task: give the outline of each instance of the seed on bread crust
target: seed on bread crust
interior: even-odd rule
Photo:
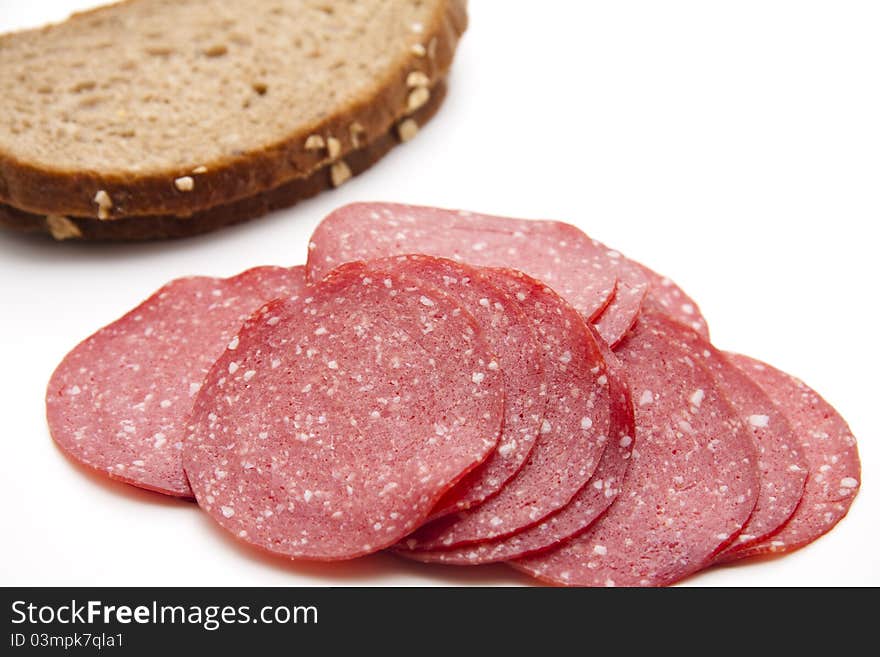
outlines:
[[[339,140],[333,137],[328,137],[326,140],[326,146],[328,154],[331,160],[335,160],[339,156],[341,152],[341,144]]]
[[[334,187],[338,187],[352,177],[352,172],[348,165],[343,161],[338,161],[333,164],[330,169],[331,180]]]
[[[54,239],[59,241],[78,238],[82,237],[82,233],[76,224],[68,218],[60,215],[48,215],[46,218],[46,224],[51,235]]]
[[[420,57],[424,57],[427,52],[423,44],[419,43],[414,43],[411,47],[411,51],[415,56]]]
[[[425,87],[429,86],[430,81],[427,75],[421,71],[413,71],[408,74],[406,81],[408,87],[412,88]]]
[[[93,199],[94,203],[96,203],[98,207],[97,213],[98,219],[108,219],[110,216],[110,212],[113,207],[113,201],[107,192],[102,189],[96,193]]]
[[[417,135],[419,127],[415,119],[409,118],[398,124],[397,128],[398,136],[402,142],[407,142]]]
[[[177,189],[182,192],[188,192],[194,190],[194,179],[190,176],[184,176],[178,178],[174,180],[174,184]]]
[[[349,132],[351,143],[354,148],[358,148],[362,145],[361,138],[366,135],[366,130],[360,122],[354,121],[349,127]]]
[[[410,92],[407,101],[407,108],[408,112],[414,112],[427,103],[430,98],[430,90],[426,87],[417,87]]]
[[[195,168],[192,171],[193,174],[202,174],[207,172],[207,167],[203,166],[199,166]]]
[[[325,148],[325,143],[324,139],[321,135],[313,134],[308,136],[305,142],[304,146],[305,150],[309,151],[318,150]]]

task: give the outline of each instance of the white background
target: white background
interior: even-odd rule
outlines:
[[[850,514],[831,534],[789,557],[711,570],[686,581],[692,585],[880,585],[880,524],[878,376],[878,223],[880,205],[880,4],[872,1],[606,2],[471,1],[471,27],[461,44],[446,106],[415,140],[397,149],[367,173],[331,193],[251,223],[187,241],[134,245],[61,243],[0,233],[0,406],[2,413],[0,585],[524,584],[528,580],[500,565],[472,569],[421,566],[385,554],[337,565],[308,565],[262,556],[228,538],[192,505],[106,481],[71,464],[51,443],[44,420],[44,387],[54,367],[79,340],[119,316],[170,278],[191,274],[230,275],[254,265],[303,263],[308,236],[320,218],[336,206],[356,200],[393,200],[573,222],[595,237],[677,280],[701,303],[718,346],[755,355],[804,378],[844,414],[859,440],[865,482]],[[61,19],[71,10],[92,4],[81,0],[28,2],[0,0],[0,31]]]

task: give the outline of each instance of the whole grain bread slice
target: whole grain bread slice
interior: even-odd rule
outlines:
[[[322,191],[336,187],[349,177],[360,174],[374,164],[399,143],[411,139],[438,110],[446,94],[446,83],[441,78],[431,89],[430,98],[423,106],[396,124],[383,135],[369,143],[347,153],[344,158],[319,168],[307,176],[293,179],[272,190],[196,212],[189,216],[157,215],[122,217],[109,221],[94,218],[30,213],[6,204],[0,204],[0,226],[22,232],[47,234],[57,240],[120,241],[150,240],[188,237],[255,218],[275,210],[293,205]]]
[[[430,102],[433,86],[446,75],[467,20],[465,0],[258,0],[242,3],[219,0],[129,0],[72,16],[64,23],[0,36],[0,183],[0,203],[29,215],[92,218],[109,224],[121,218],[190,217],[244,199],[252,199],[339,162],[351,152],[384,139],[393,127]],[[143,235],[177,234],[168,229],[142,230]],[[337,178],[346,173],[337,165]]]

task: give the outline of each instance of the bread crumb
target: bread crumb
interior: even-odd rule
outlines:
[[[307,137],[304,147],[306,151],[319,150],[325,148],[325,141],[321,135],[314,134]]]
[[[207,172],[207,167],[203,166],[199,166],[195,168],[192,171],[193,174],[203,174]]]
[[[406,81],[408,87],[425,87],[429,86],[430,81],[428,77],[424,72],[418,71],[413,71],[408,74]]]
[[[410,112],[414,112],[427,103],[430,98],[430,91],[425,87],[418,87],[411,91],[407,100],[407,110]]]
[[[406,142],[415,137],[419,130],[419,126],[414,119],[409,118],[398,124],[397,128],[398,136],[402,142]]]
[[[174,53],[174,49],[168,46],[163,46],[159,46],[149,47],[145,48],[147,53],[152,56],[166,57]]]
[[[53,238],[60,241],[70,239],[82,237],[82,233],[76,224],[68,218],[60,215],[47,215],[46,221],[49,231]]]
[[[174,180],[174,184],[177,189],[182,192],[188,192],[194,190],[194,179],[190,176],[184,176]]]
[[[349,131],[351,143],[355,148],[359,148],[361,145],[361,137],[365,135],[366,131],[362,124],[356,121],[349,126]]]
[[[113,207],[113,202],[109,194],[104,190],[99,190],[94,196],[93,201],[98,205],[98,209],[97,213],[98,219],[104,220],[110,218],[110,212]]]
[[[326,145],[328,154],[331,160],[335,160],[339,156],[341,152],[341,144],[339,140],[333,137],[328,137],[326,140]]]
[[[352,172],[348,165],[343,161],[338,161],[331,166],[330,171],[332,183],[334,187],[338,187],[352,177]]]
[[[420,57],[424,57],[427,52],[423,44],[419,43],[414,43],[411,47],[411,51],[415,56]]]

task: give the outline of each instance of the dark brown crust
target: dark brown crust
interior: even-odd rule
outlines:
[[[125,241],[148,240],[187,237],[248,220],[296,203],[333,187],[329,165],[325,165],[308,176],[292,180],[272,190],[195,213],[188,217],[165,215],[123,217],[109,221],[91,218],[67,217],[82,234],[78,239],[94,241]],[[359,174],[376,162],[400,142],[395,125],[383,135],[364,147],[350,152],[344,159],[354,176]],[[0,226],[24,232],[51,234],[45,215],[25,212],[8,205],[0,204]],[[420,127],[438,111],[446,92],[446,82],[442,79],[433,87],[430,101],[411,116]]]
[[[85,217],[97,217],[98,207],[94,199],[99,190],[105,190],[114,203],[105,222],[139,215],[148,221],[159,215],[190,215],[279,188],[296,179],[306,177],[329,163],[325,150],[304,150],[306,136],[313,134],[336,137],[341,143],[343,159],[354,148],[349,127],[356,121],[364,127],[362,142],[371,143],[381,138],[408,113],[406,109],[409,92],[406,77],[412,70],[425,72],[432,84],[445,77],[451,64],[458,41],[467,26],[466,0],[441,0],[430,23],[402,49],[395,66],[390,67],[385,78],[376,80],[373,88],[356,101],[339,107],[338,111],[319,122],[306,127],[279,143],[216,162],[193,162],[189,167],[146,175],[126,173],[107,175],[84,171],[67,171],[43,169],[17,159],[14,153],[0,152],[0,202],[33,214]],[[182,192],[175,188],[174,179],[192,174],[192,168],[205,165],[208,171],[194,176],[196,184],[192,191]],[[143,234],[182,234],[166,217],[167,226],[148,231]],[[95,232],[105,235],[121,235],[110,239],[122,239],[128,230],[108,227]],[[409,47],[418,42],[424,44],[428,52],[423,56],[416,55]],[[115,5],[75,15],[70,21],[97,12],[117,10]],[[10,225],[5,216],[1,222]]]

